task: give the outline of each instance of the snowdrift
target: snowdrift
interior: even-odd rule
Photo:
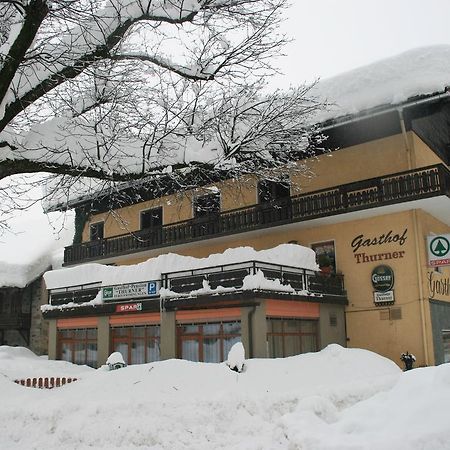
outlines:
[[[315,449],[404,449],[427,448],[435,450],[450,448],[448,437],[447,406],[450,399],[450,365],[415,370],[404,373],[391,361],[370,352],[331,345],[322,351],[283,359],[247,360],[242,374],[231,371],[226,364],[211,364],[174,360],[131,366],[114,371],[81,368],[78,382],[56,389],[43,390],[21,387],[11,382],[11,370],[4,372],[3,362],[18,360],[14,375],[23,370],[39,370],[54,363],[4,347],[0,353],[0,386],[2,397],[0,416],[1,447],[22,449],[41,448],[71,448],[220,449],[285,449],[290,448]]]

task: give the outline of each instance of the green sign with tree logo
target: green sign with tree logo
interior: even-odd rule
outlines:
[[[448,235],[428,236],[427,239],[428,257],[430,266],[437,266],[450,265],[450,235],[446,234]]]

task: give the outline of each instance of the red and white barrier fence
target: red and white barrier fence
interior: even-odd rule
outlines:
[[[59,387],[64,385],[70,383],[77,381],[77,378],[55,377],[40,377],[36,378],[31,378],[14,380],[14,382],[23,386],[43,389],[51,389],[55,387]]]

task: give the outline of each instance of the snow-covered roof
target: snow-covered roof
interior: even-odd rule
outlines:
[[[5,231],[0,237],[0,287],[24,287],[35,279],[50,267],[61,267],[64,246],[71,244],[74,232],[74,220],[72,212],[63,216],[61,213],[52,213],[47,216],[43,212],[41,204],[37,203],[25,211],[18,212],[16,216],[8,222],[11,231]]]
[[[378,107],[400,105],[414,98],[428,96],[445,92],[450,83],[450,45],[441,45],[413,49],[392,57],[384,59],[327,79],[320,80],[311,92],[315,96],[327,101],[331,104],[329,108],[315,117],[315,122],[319,123],[345,116],[352,116]]]
[[[314,251],[309,248],[294,244],[283,244],[271,249],[258,251],[250,247],[244,247],[230,248],[219,254],[213,254],[205,258],[198,258],[170,253],[156,257],[135,265],[125,266],[107,266],[95,263],[45,272],[44,277],[47,288],[51,289],[95,283],[99,283],[104,286],[148,281],[161,279],[161,274],[164,273],[198,269],[250,261],[257,261],[287,266],[299,267],[311,270],[318,270]]]

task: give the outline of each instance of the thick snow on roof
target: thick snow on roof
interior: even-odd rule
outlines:
[[[398,105],[414,97],[423,96],[444,92],[447,86],[450,86],[450,45],[442,45],[414,49],[400,54],[350,71],[337,76],[319,81],[311,93],[316,96],[331,103],[328,110],[316,116],[315,121],[320,122],[348,115],[354,115],[366,110],[385,105]]]
[[[44,276],[47,288],[52,289],[83,284],[100,283],[104,286],[155,280],[159,280],[162,273],[190,270],[256,260],[257,261],[297,267],[313,270],[319,270],[315,260],[315,254],[313,250],[296,244],[282,244],[272,249],[257,251],[250,247],[231,248],[220,254],[213,254],[206,258],[198,258],[170,253],[153,258],[139,264],[127,266],[107,266],[99,264],[87,264],[71,268],[67,268],[46,272]]]
[[[11,231],[5,231],[0,238],[0,287],[24,287],[40,275],[50,267],[61,267],[64,246],[71,244],[74,232],[74,216],[72,212],[66,214],[56,213],[44,214],[41,205],[37,203],[25,211],[17,212],[16,216],[7,222]]]
[[[0,389],[1,393],[0,426],[2,448],[29,449],[121,448],[126,449],[184,449],[199,450],[214,449],[281,450],[292,448],[308,450],[327,449],[448,449],[448,406],[450,399],[450,364],[413,370],[403,373],[392,361],[368,351],[331,345],[322,351],[283,359],[251,359],[245,361],[244,372],[237,374],[225,364],[211,364],[174,360],[131,366],[115,371],[95,370],[80,373],[78,382],[51,390],[26,388],[11,381],[40,371],[37,359],[29,358],[29,368],[21,365],[22,375],[16,368],[12,374],[0,367]],[[58,377],[57,367],[47,371]],[[12,354],[12,364],[17,358]]]

